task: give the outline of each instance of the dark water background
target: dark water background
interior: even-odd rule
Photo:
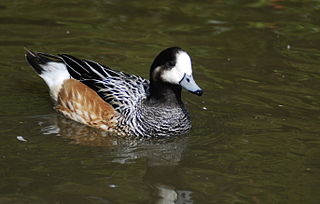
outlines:
[[[151,1],[97,0],[55,1],[33,0],[7,1],[1,0],[0,8],[0,203],[197,203],[320,203],[320,21],[320,1],[277,0],[183,1]],[[183,97],[193,118],[193,129],[189,135],[166,140],[143,141],[133,140],[123,140],[107,137],[103,133],[67,120],[55,113],[45,84],[25,62],[23,46],[38,51],[53,53],[68,53],[76,56],[94,60],[126,72],[148,77],[149,67],[156,54],[164,48],[177,45],[187,50],[192,57],[195,80],[206,92],[201,98],[184,92]]]

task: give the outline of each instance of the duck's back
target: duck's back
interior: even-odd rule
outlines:
[[[135,111],[137,107],[139,102],[147,97],[149,93],[149,81],[141,77],[135,75],[131,75],[118,71],[114,70],[110,68],[93,61],[87,60],[81,60],[69,55],[60,55],[66,65],[69,72],[72,77],[80,81],[85,84],[89,87],[97,92],[108,104],[112,105],[115,110],[120,113],[124,115],[130,114]]]

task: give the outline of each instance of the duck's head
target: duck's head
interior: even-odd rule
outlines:
[[[154,84],[170,84],[174,86],[180,86],[184,88],[190,92],[200,96],[203,92],[201,88],[197,85],[192,75],[192,68],[191,59],[187,52],[178,47],[172,47],[166,49],[159,53],[159,54],[155,59],[151,66],[150,75],[151,86]]]

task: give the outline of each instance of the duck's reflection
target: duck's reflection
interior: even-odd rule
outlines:
[[[176,190],[169,186],[159,185],[157,186],[156,186],[158,190],[158,194],[159,198],[156,202],[158,204],[189,204],[193,203],[193,200],[191,198],[191,191],[177,190]]]
[[[182,159],[183,153],[187,146],[188,140],[187,136],[176,137],[171,139],[138,139],[120,138],[97,129],[91,128],[64,118],[64,117],[53,113],[52,115],[44,116],[39,124],[41,127],[41,132],[46,135],[51,134],[69,139],[71,144],[75,144],[89,146],[103,146],[109,149],[112,148],[112,151],[107,151],[108,155],[113,157],[112,162],[123,164],[127,164],[141,158],[147,158],[147,163],[146,172],[144,178],[144,182],[149,185],[153,192],[152,193],[156,198],[155,203],[160,204],[169,204],[173,203],[177,204],[188,203],[188,204],[193,203],[192,196],[191,198],[192,192],[187,190],[179,190],[174,187],[178,181],[179,175],[179,171],[177,167],[179,163]]]
[[[118,144],[121,138],[111,135],[104,131],[86,126],[76,122],[69,120],[58,114],[53,114],[51,115],[42,116],[42,121],[38,123],[41,127],[41,132],[46,135],[53,135],[60,136],[69,140],[71,144],[76,144],[86,146],[100,146],[111,147]]]

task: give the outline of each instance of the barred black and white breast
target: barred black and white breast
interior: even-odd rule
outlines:
[[[185,88],[192,93],[201,95],[202,91],[195,82],[192,76],[191,60],[188,54],[180,48],[176,47],[172,47],[164,50],[157,56],[151,66],[150,73],[150,81],[139,76],[127,74],[110,68],[90,60],[82,60],[67,54],[53,55],[42,53],[38,53],[27,50],[26,57],[28,61],[39,75],[46,82],[49,87],[52,98],[56,101],[56,109],[67,117],[90,126],[100,128],[121,135],[129,135],[147,137],[164,137],[183,134],[189,131],[191,127],[191,121],[187,111],[181,99],[181,87]]]

